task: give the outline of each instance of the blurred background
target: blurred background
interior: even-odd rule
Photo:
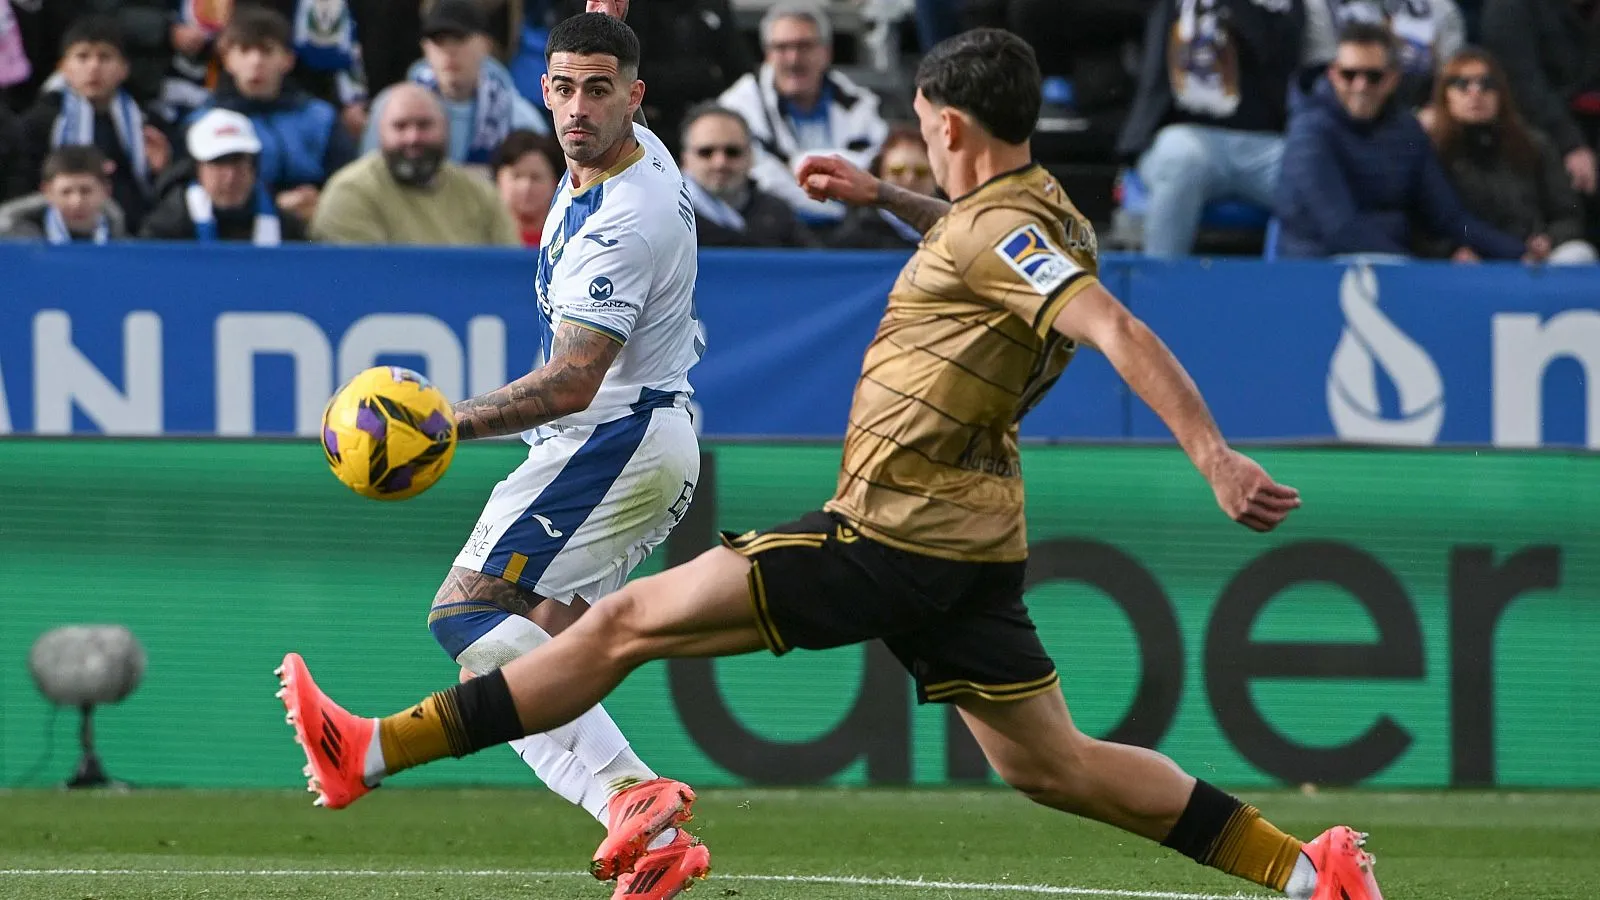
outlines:
[[[1600,274],[1594,264],[1600,48],[1596,3],[1567,0],[862,0],[813,4],[751,0],[633,0],[649,119],[694,183],[702,250],[697,300],[710,348],[693,374],[706,473],[689,518],[642,572],[694,555],[725,531],[781,522],[830,496],[859,356],[917,236],[891,216],[813,204],[794,190],[791,170],[806,153],[842,152],[903,187],[936,192],[910,108],[915,62],[932,42],[977,24],[1013,29],[1033,42],[1047,80],[1034,151],[1098,228],[1103,282],[1164,338],[1194,375],[1224,430],[1307,501],[1287,526],[1264,538],[1230,525],[1159,421],[1088,351],[1023,424],[1031,558],[1029,598],[1081,728],[1159,748],[1225,787],[1600,788],[1600,511]],[[27,672],[34,642],[61,625],[124,625],[143,653],[137,687],[95,711],[94,741],[107,773],[136,787],[288,788],[301,779],[268,679],[285,650],[303,652],[331,693],[361,712],[392,709],[454,678],[424,625],[429,599],[490,489],[523,453],[514,441],[464,445],[445,480],[418,499],[387,506],[356,497],[329,476],[314,436],[325,401],[343,380],[377,362],[416,367],[455,399],[505,384],[535,358],[532,280],[541,221],[563,169],[537,88],[548,27],[575,8],[539,0],[224,2],[142,0],[0,0],[0,402],[0,787],[56,786],[79,764],[77,707],[47,700]],[[916,707],[906,677],[881,648],[648,666],[607,704],[646,761],[697,786],[986,784],[993,775],[944,709]],[[509,752],[410,771],[396,784],[528,786],[532,777]],[[383,89],[408,79],[432,88],[443,127],[422,139],[386,126]],[[436,159],[434,182],[406,181],[397,160]]]

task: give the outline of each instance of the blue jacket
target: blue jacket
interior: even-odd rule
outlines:
[[[250,118],[263,145],[257,168],[259,177],[273,193],[305,185],[320,187],[339,169],[356,158],[355,142],[340,123],[337,110],[329,103],[288,87],[275,101],[251,100],[225,86],[220,86],[212,103],[196,111],[189,119],[190,124],[213,106],[236,111]]]
[[[1426,133],[1412,114],[1393,103],[1374,120],[1362,122],[1348,116],[1325,78],[1318,82],[1306,104],[1290,118],[1275,209],[1281,225],[1279,255],[1286,257],[1320,257],[1358,253],[1412,254],[1410,226],[1414,220],[1436,235],[1472,249],[1484,258],[1518,259],[1524,252],[1524,243],[1469,215],[1454,191]]]

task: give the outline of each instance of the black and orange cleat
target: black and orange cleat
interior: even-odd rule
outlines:
[[[1318,872],[1317,885],[1311,900],[1383,900],[1373,873],[1375,857],[1363,849],[1367,836],[1344,826],[1335,826],[1304,845],[1302,849]]]
[[[365,760],[377,721],[358,717],[346,711],[324,694],[313,681],[304,661],[298,653],[289,653],[274,673],[279,679],[280,689],[276,695],[287,708],[286,720],[294,728],[295,740],[306,754],[307,764],[302,771],[308,778],[308,790],[318,795],[313,805],[334,809],[344,808],[370,791],[364,780]]]
[[[608,835],[597,850],[591,863],[590,871],[598,880],[609,881],[633,870],[635,864],[645,853],[650,842],[667,829],[689,821],[692,816],[690,809],[695,799],[694,791],[683,783],[663,778],[658,778],[624,789],[609,800]]]
[[[612,900],[671,900],[710,874],[710,851],[704,844],[681,828],[671,842],[660,848],[647,851],[636,863],[632,871],[619,876]]]

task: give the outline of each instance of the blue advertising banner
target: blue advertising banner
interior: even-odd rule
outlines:
[[[401,363],[424,371],[452,398],[490,390],[529,368],[537,356],[531,255],[518,251],[215,246],[132,244],[99,248],[0,245],[0,433],[312,435],[327,397],[347,377],[374,363]],[[1391,444],[1600,445],[1600,392],[1589,388],[1600,369],[1600,272],[1513,266],[1383,265],[1196,260],[1168,263],[1108,256],[1102,279],[1173,348],[1200,385],[1226,433],[1238,439],[1341,440]],[[839,438],[861,361],[904,253],[703,251],[696,299],[709,347],[693,374],[701,429],[706,435]],[[1086,349],[1024,425],[1024,436],[1043,439],[1164,438],[1167,431],[1096,352]]]

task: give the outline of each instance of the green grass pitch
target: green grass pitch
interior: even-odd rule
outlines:
[[[235,900],[278,898],[473,900],[608,897],[610,889],[581,873],[602,832],[597,824],[542,790],[455,791],[385,788],[347,811],[312,809],[309,794],[272,792],[140,791],[119,794],[40,791],[0,792],[0,898],[23,900]],[[711,898],[841,900],[932,898],[959,900],[1057,896],[1185,900],[1266,893],[1114,830],[1041,809],[1003,790],[815,790],[723,789],[703,792],[692,829],[712,846],[714,873],[687,896],[692,900]],[[1305,838],[1338,821],[1370,831],[1387,900],[1592,900],[1600,889],[1600,795],[1577,793],[1395,793],[1248,794],[1279,825]]]

